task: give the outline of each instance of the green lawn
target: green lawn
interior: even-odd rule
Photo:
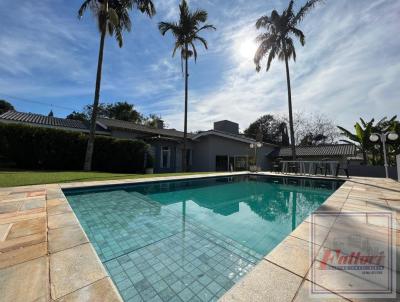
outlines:
[[[210,172],[196,173],[175,173],[153,174],[122,174],[98,172],[68,171],[0,171],[0,187],[7,187],[28,185],[73,182],[92,181],[109,180],[120,179],[135,179],[142,178],[159,177],[183,175],[206,174]]]

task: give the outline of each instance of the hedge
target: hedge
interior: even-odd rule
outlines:
[[[15,162],[18,168],[29,169],[70,170],[81,170],[83,166],[87,143],[88,135],[84,133],[39,127],[28,126],[15,124],[0,124],[0,154]],[[111,138],[104,136],[96,136],[92,166],[95,171],[134,173],[143,172],[144,166],[144,160],[148,147],[145,142],[138,140],[127,140]]]

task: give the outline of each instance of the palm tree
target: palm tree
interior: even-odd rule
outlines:
[[[296,159],[294,131],[292,110],[291,87],[288,61],[292,58],[296,61],[296,53],[292,36],[298,38],[303,47],[305,43],[305,36],[303,32],[296,27],[303,19],[306,14],[321,0],[308,0],[300,9],[297,13],[294,13],[293,8],[295,0],[291,0],[287,8],[280,14],[275,10],[273,10],[270,16],[263,16],[258,19],[256,23],[256,29],[265,28],[267,32],[260,34],[257,38],[257,42],[260,42],[254,58],[257,72],[261,71],[261,60],[268,55],[266,71],[269,71],[272,60],[277,56],[281,60],[285,62],[288,94],[289,120],[289,124],[291,140],[292,158]]]
[[[389,130],[394,132],[399,131],[395,129],[398,127],[397,116],[393,116],[391,119],[387,119],[387,117],[385,117],[380,120],[374,125],[375,119],[371,119],[369,122],[365,122],[364,119],[360,118],[360,124],[358,121],[354,126],[355,130],[354,134],[342,127],[336,126],[342,131],[341,135],[345,136],[350,140],[340,140],[342,141],[351,144],[355,145],[359,151],[363,154],[363,164],[368,164],[368,153],[372,154],[372,164],[377,164],[378,162],[376,158],[377,152],[380,156],[380,161],[383,162],[383,153],[382,148],[379,152],[374,147],[374,143],[370,139],[371,134],[375,132],[381,133]],[[396,143],[392,143],[392,144],[388,146],[388,150],[396,150]]]
[[[356,122],[354,126],[355,130],[355,134],[354,134],[342,127],[338,126],[338,128],[342,131],[341,135],[344,135],[351,140],[340,140],[342,141],[351,144],[355,145],[359,151],[363,154],[363,164],[367,164],[368,160],[367,153],[373,147],[373,143],[371,142],[369,138],[372,132],[374,125],[374,119],[366,123],[361,117],[360,119],[361,123]]]
[[[87,147],[84,165],[84,171],[90,171],[92,166],[92,159],[94,147],[95,132],[96,126],[97,111],[99,103],[103,58],[105,39],[106,35],[115,36],[121,48],[123,44],[123,31],[130,31],[131,27],[131,22],[129,14],[129,11],[135,8],[151,17],[155,14],[155,8],[151,0],[85,0],[77,13],[81,19],[86,10],[90,9],[93,14],[97,19],[98,23],[98,27],[100,34],[100,45],[99,50],[95,92],[90,124],[90,132]]]
[[[190,11],[188,6],[186,0],[183,0],[179,6],[180,12],[180,17],[179,22],[159,22],[159,30],[163,36],[169,31],[171,31],[175,39],[175,45],[173,51],[173,56],[175,56],[176,51],[180,49],[181,57],[182,74],[183,72],[183,61],[185,61],[185,69],[184,73],[185,83],[185,100],[184,123],[184,132],[182,162],[183,171],[187,170],[186,152],[187,132],[187,121],[188,99],[188,59],[193,56],[195,61],[197,60],[197,51],[194,43],[198,41],[204,45],[205,49],[208,49],[207,41],[199,35],[200,32],[207,29],[216,29],[213,25],[206,24],[201,26],[201,24],[207,22],[208,13],[204,10],[197,10],[193,12]]]

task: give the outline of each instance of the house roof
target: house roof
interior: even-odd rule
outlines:
[[[177,138],[184,138],[184,133],[180,131],[173,129],[162,129],[150,127],[138,124],[131,122],[107,118],[98,118],[97,120],[99,124],[103,125],[109,128],[114,128],[131,131],[137,132],[141,132],[158,136],[161,136]],[[188,132],[188,138],[192,138],[193,134]]]
[[[213,135],[226,138],[235,140],[240,141],[246,143],[255,143],[256,141],[255,139],[247,137],[243,135],[230,133],[216,130],[207,130],[209,131],[204,131],[200,132],[192,137],[194,140],[204,136]],[[275,145],[267,143],[262,143],[265,145],[275,146]]]
[[[38,114],[13,111],[8,111],[1,115],[0,116],[0,121],[21,123],[48,127],[61,128],[73,130],[85,131],[89,131],[89,124],[81,121],[47,116]],[[96,131],[104,132],[107,130],[97,125]]]
[[[356,156],[356,147],[351,144],[335,144],[337,145],[331,144],[333,145],[327,145],[296,147],[296,156],[300,156],[305,157],[310,156],[322,156],[326,157],[333,156]],[[291,157],[291,147],[284,147],[279,150],[278,157]]]

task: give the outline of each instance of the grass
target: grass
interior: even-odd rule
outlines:
[[[154,177],[176,176],[183,175],[206,174],[211,172],[181,173],[146,174],[123,174],[99,172],[68,171],[67,171],[0,171],[0,187],[8,187],[30,185],[40,184],[61,183],[73,182],[94,181],[108,180],[129,179],[149,178]]]

